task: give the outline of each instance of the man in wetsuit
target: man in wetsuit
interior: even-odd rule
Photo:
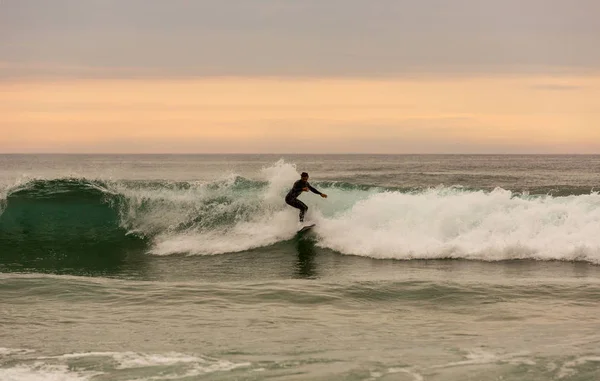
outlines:
[[[326,194],[322,193],[313,187],[308,183],[309,176],[305,171],[301,175],[301,179],[295,182],[292,188],[286,196],[285,200],[287,204],[300,210],[299,219],[300,217],[300,222],[304,222],[304,216],[308,208],[303,202],[296,198],[304,191],[306,192],[310,190],[314,193],[321,195],[322,198],[327,198]]]

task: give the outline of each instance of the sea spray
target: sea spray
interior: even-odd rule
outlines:
[[[294,165],[279,161],[275,165],[263,168],[261,174],[266,183],[265,187],[239,193],[228,194],[223,202],[207,210],[206,214],[220,216],[233,209],[237,211],[235,219],[231,220],[229,224],[218,226],[212,225],[210,229],[202,229],[200,225],[192,225],[182,231],[170,231],[155,238],[155,243],[150,252],[159,255],[178,253],[203,254],[208,255],[242,251],[273,244],[291,237],[298,228],[295,211],[285,205],[283,198],[290,186],[298,177],[298,172]]]

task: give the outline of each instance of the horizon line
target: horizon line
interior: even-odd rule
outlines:
[[[103,152],[0,152],[0,155],[106,155],[125,155],[132,156],[136,155],[140,156],[161,155],[178,155],[185,156],[198,155],[213,156],[222,155],[303,155],[319,155],[330,156],[353,155],[407,156],[411,155],[448,156],[453,155],[458,156],[462,155],[479,156],[599,156],[600,152],[594,153],[467,153],[446,153],[442,152],[436,153],[380,153],[358,152],[330,153],[325,153],[313,152],[309,153],[287,152],[273,152],[255,153],[233,152],[212,153],[192,152],[184,152],[180,153],[170,152],[144,152],[140,153],[124,152],[115,152],[111,153]]]

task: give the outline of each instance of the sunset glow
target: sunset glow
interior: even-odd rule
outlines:
[[[384,152],[388,153],[437,152],[596,152],[600,150],[600,77],[513,77],[479,77],[442,79],[432,78],[375,80],[371,79],[304,79],[220,78],[181,80],[77,80],[7,83],[0,85],[1,128],[9,132],[0,144],[0,150],[7,152],[179,152]]]

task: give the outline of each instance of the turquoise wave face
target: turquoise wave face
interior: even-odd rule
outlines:
[[[120,225],[118,211],[114,206],[119,200],[105,190],[102,183],[73,179],[34,181],[12,191],[7,198],[5,208],[0,217],[0,264],[10,269],[30,269],[54,271],[73,269],[84,271],[109,271],[118,269],[123,259],[129,252],[142,250],[145,245],[145,238],[133,235],[126,235],[127,231]]]

